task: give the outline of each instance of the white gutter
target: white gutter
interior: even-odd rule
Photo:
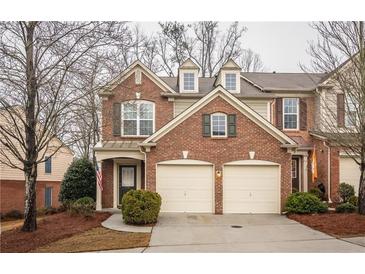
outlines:
[[[331,161],[330,148],[326,143],[326,141],[323,141],[323,145],[327,148],[327,156],[328,160],[327,164],[328,168],[327,175],[328,173],[328,178],[327,182],[328,186],[328,202],[332,202],[331,199]]]

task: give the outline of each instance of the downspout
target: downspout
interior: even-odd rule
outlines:
[[[327,162],[328,170],[327,172],[328,176],[327,182],[328,186],[328,202],[332,202],[331,199],[331,157],[330,148],[326,143],[326,141],[323,141],[323,145],[327,148],[327,158],[328,164]]]
[[[147,182],[147,155],[145,151],[143,151],[142,146],[139,146],[139,148],[140,152],[144,154],[145,161],[144,168],[144,190],[146,190]]]

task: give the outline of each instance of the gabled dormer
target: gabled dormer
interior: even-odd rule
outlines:
[[[179,89],[180,93],[197,93],[199,90],[198,73],[199,75],[199,68],[189,57],[179,68],[178,77],[179,85]]]
[[[215,85],[221,85],[227,90],[232,93],[240,93],[240,77],[241,67],[235,63],[232,59],[229,59],[221,68],[217,76],[217,78],[215,82]]]

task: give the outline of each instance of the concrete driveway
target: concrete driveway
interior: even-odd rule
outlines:
[[[289,219],[284,216],[264,214],[260,215],[232,214],[219,215],[205,214],[169,213],[164,213],[160,215],[158,223],[153,229],[150,243],[150,247],[146,248],[143,252],[365,252],[365,247],[347,241],[339,240]]]

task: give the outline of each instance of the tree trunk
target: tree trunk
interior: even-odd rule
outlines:
[[[22,231],[31,232],[36,230],[37,228],[37,224],[36,219],[37,215],[36,208],[36,189],[37,169],[37,165],[33,163],[25,172],[25,206],[24,217],[25,215],[24,223],[22,229]]]
[[[34,66],[34,34],[37,23],[35,22],[25,23],[26,35],[25,47],[26,51],[26,63],[27,99],[26,105],[24,110],[26,123],[25,126],[25,138],[26,146],[24,168],[25,178],[26,184],[24,220],[22,231],[31,232],[37,230],[36,217],[36,191],[37,169],[37,160],[38,156],[36,140],[36,129],[37,121],[35,114],[37,87],[36,74]]]
[[[359,186],[359,192],[358,203],[359,213],[365,215],[365,163],[362,163],[361,166],[361,172]]]

